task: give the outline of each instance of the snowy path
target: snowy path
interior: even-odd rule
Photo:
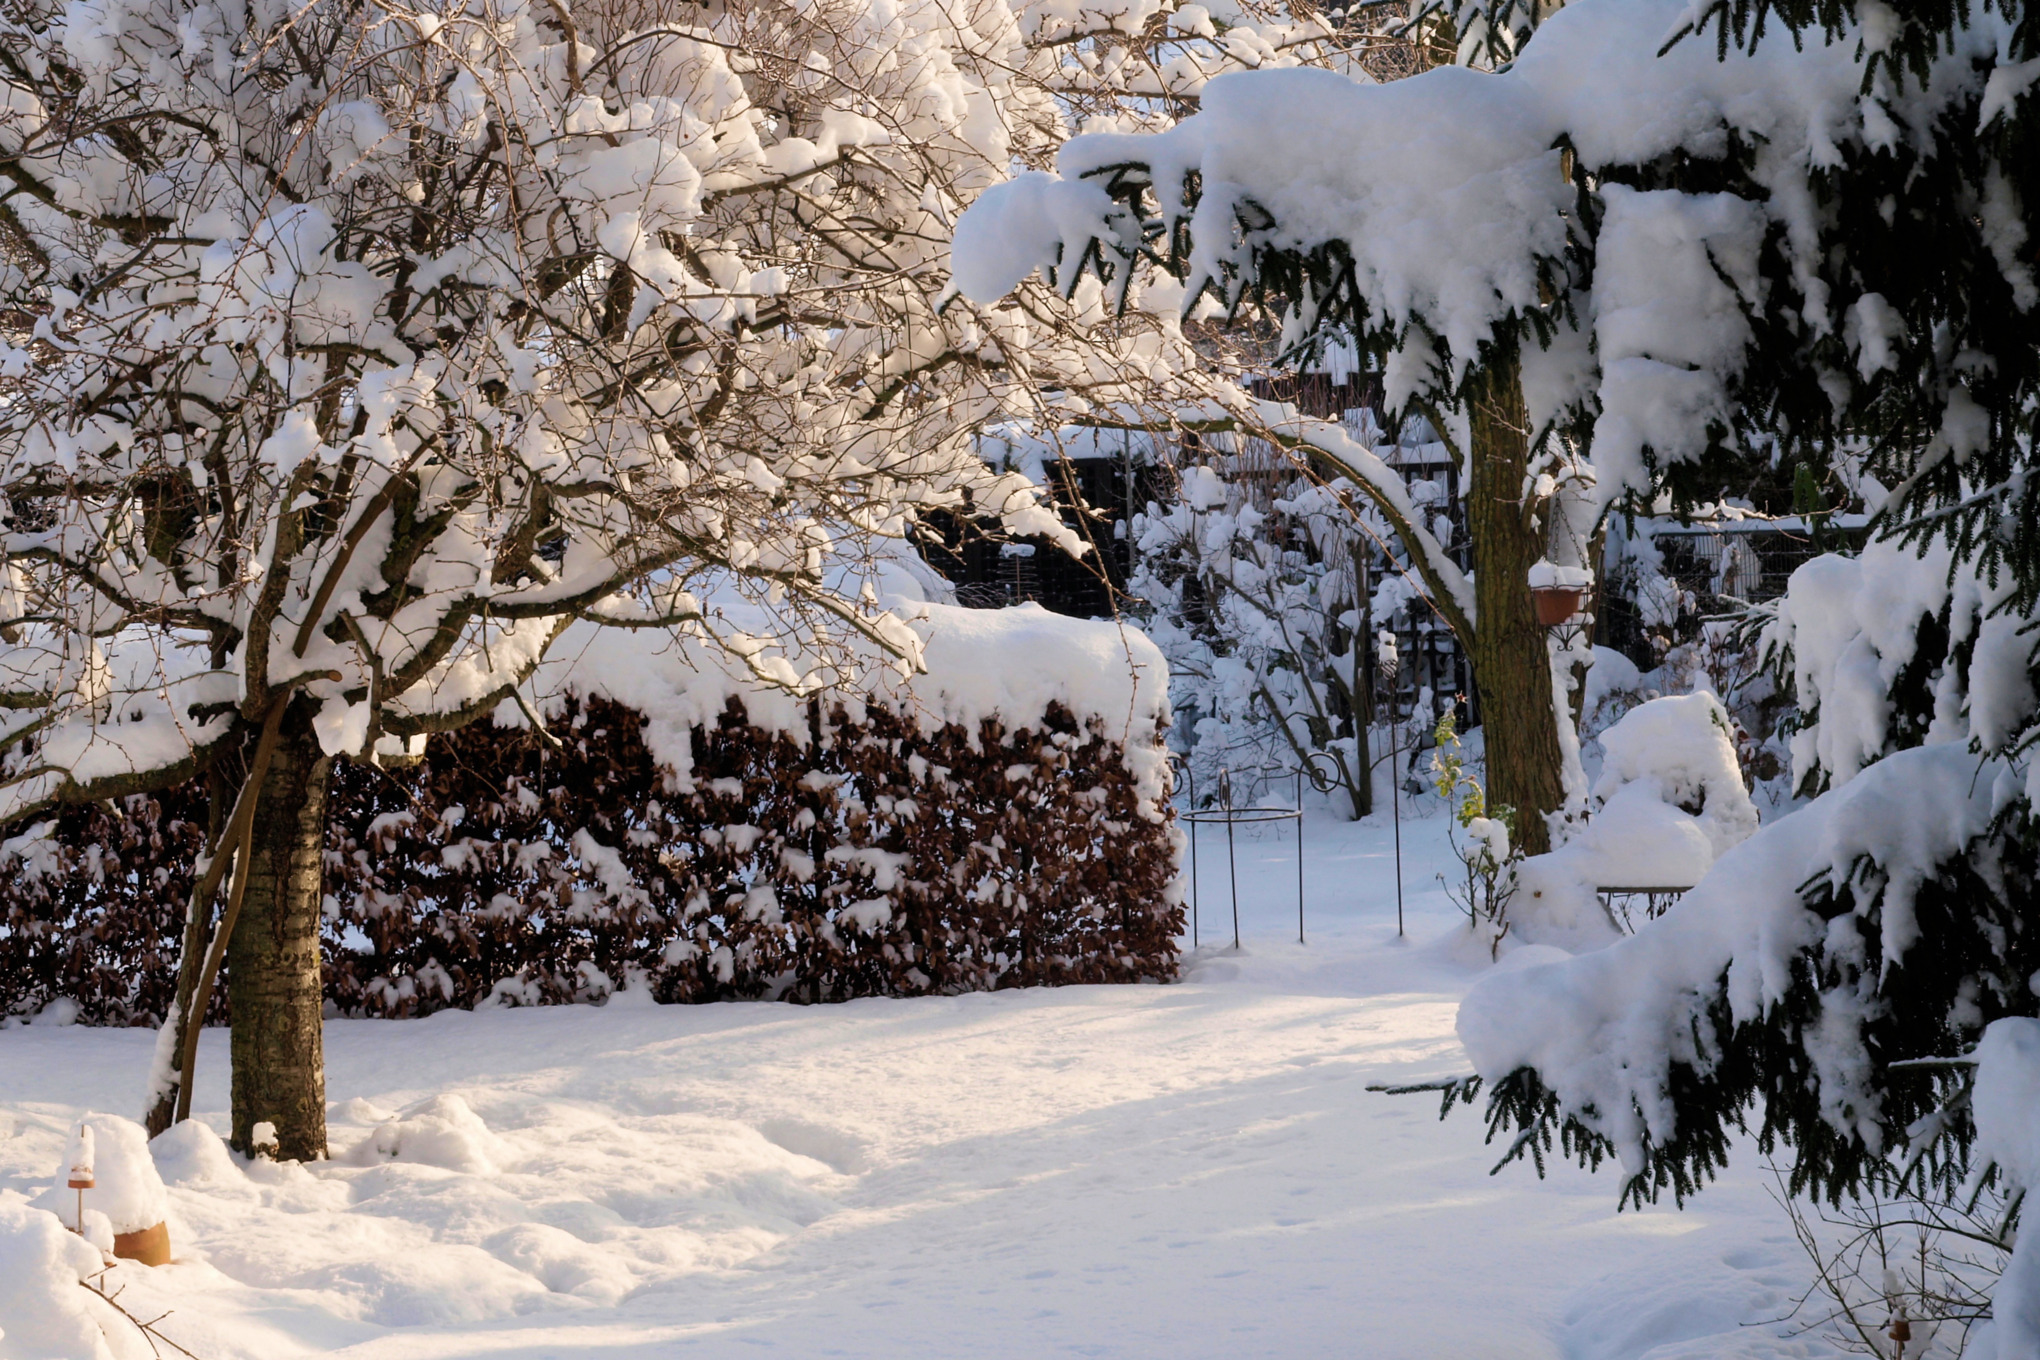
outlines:
[[[170,1167],[180,1264],[154,1273],[126,1266],[131,1301],[176,1308],[164,1330],[208,1360],[333,1352],[360,1357],[718,1356],[1533,1357],[1816,1356],[1825,1348],[1741,1323],[1776,1315],[1805,1270],[1752,1157],[1687,1212],[1614,1213],[1614,1180],[1559,1167],[1543,1184],[1521,1167],[1493,1179],[1474,1111],[1439,1125],[1433,1100],[1367,1094],[1366,1084],[1460,1071],[1453,1007],[1474,971],[1443,944],[1452,920],[1435,886],[1410,896],[1413,946],[1395,944],[1384,828],[1312,823],[1311,945],[1296,946],[1287,842],[1243,846],[1247,952],[1205,949],[1182,986],[1072,989],[826,1007],[613,1005],[329,1025],[334,1165],[246,1171],[207,1142]],[[0,1032],[0,1197],[39,1190],[59,1156],[62,1121],[87,1107],[130,1111],[148,1059],[147,1033],[34,1027]],[[225,1036],[208,1032],[197,1107],[223,1128]],[[1408,827],[1412,886],[1428,884],[1441,844],[1436,820]],[[1206,861],[1207,910],[1225,906],[1218,855]],[[377,1128],[386,1115],[448,1095],[409,1121]]]

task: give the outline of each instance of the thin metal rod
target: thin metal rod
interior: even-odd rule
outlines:
[[[1400,757],[1399,740],[1400,724],[1392,721],[1391,728],[1392,747],[1391,766],[1391,782],[1392,820],[1394,831],[1394,849],[1397,898],[1398,936],[1404,937],[1403,867],[1400,839],[1399,796],[1401,781],[1397,774],[1396,765]]]
[[[1199,902],[1200,896],[1197,845],[1197,821],[1190,822],[1190,833],[1192,868],[1192,887],[1191,908],[1193,932],[1193,950],[1199,946]],[[1194,769],[1186,758],[1185,765],[1186,781],[1188,785],[1190,809],[1192,813],[1196,812]]]
[[[1299,945],[1305,944],[1304,921],[1304,867],[1303,800],[1302,796],[1303,774],[1300,767],[1296,775],[1297,837],[1297,902],[1299,938]]]
[[[1229,871],[1234,932],[1234,947],[1237,952],[1241,947],[1237,891],[1237,882],[1234,825],[1231,815],[1232,805],[1229,770],[1221,772],[1221,797],[1228,814],[1226,822],[1227,830]]]

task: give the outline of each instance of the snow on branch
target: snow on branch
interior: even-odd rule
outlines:
[[[873,3],[795,17],[744,3],[674,25],[621,0],[516,0],[436,17],[399,5],[314,3],[249,19],[187,0],[135,0],[115,26],[93,9],[33,0],[7,32],[23,58],[0,71],[0,237],[0,487],[9,511],[0,595],[1,815],[184,776],[218,743],[242,739],[279,694],[300,693],[329,752],[361,759],[486,714],[528,679],[571,625],[686,630],[695,642],[770,635],[772,648],[735,651],[761,681],[860,684],[865,670],[920,665],[917,636],[875,600],[836,589],[842,567],[903,536],[921,513],[967,509],[1080,553],[1084,546],[1025,479],[987,468],[971,448],[978,427],[1031,408],[1045,378],[1070,399],[1130,400],[1165,377],[1183,343],[1162,325],[1108,340],[1010,308],[941,310],[955,212],[1063,138],[1043,91],[1068,62],[1039,45],[1117,18],[985,5],[967,15]],[[709,580],[769,606],[772,626],[718,630],[697,603]],[[1269,43],[1308,45],[1324,27],[1268,20]],[[928,59],[873,65],[868,54],[900,50]],[[782,674],[789,651],[814,663]]]
[[[1070,139],[1048,175],[972,204],[956,227],[956,278],[965,295],[986,303],[1038,268],[1068,294],[1088,268],[1115,298],[1133,297],[1132,276],[1157,269],[1179,276],[1185,315],[1209,298],[1232,310],[1251,294],[1281,301],[1286,342],[1299,342],[1325,320],[1352,326],[1386,360],[1391,403],[1456,392],[1473,367],[1518,352],[1535,429],[1564,418],[1590,424],[1603,495],[1646,491],[1664,468],[1698,458],[1742,425],[1744,394],[1804,399],[1792,381],[1820,387],[1831,401],[1798,423],[1835,420],[1834,401],[1871,411],[1886,374],[1948,367],[1928,346],[1930,298],[1906,314],[1854,270],[1837,170],[1906,147],[1925,170],[1968,174],[1954,132],[1992,87],[2008,87],[2011,18],[1987,8],[1947,37],[1952,57],[1901,88],[1873,80],[1879,44],[1848,20],[1746,48],[1689,37],[1694,17],[1686,0],[1577,0],[1549,16],[1500,72],[1445,66],[1381,85],[1325,69],[1232,73],[1209,81],[1195,113],[1157,132],[1101,132]],[[2001,174],[1986,170],[1964,191],[1997,205],[1963,242],[1984,272],[2001,275],[2013,313],[2031,305],[2031,270],[2002,245],[2025,228],[2013,222]],[[1950,367],[1946,443],[1959,447],[2016,442],[1964,417],[1971,377]],[[1723,191],[1690,192],[1679,165],[1711,165]],[[2016,394],[1994,393],[1997,412],[2018,410]],[[1499,23],[1520,34],[1516,9]],[[1852,359],[1839,373],[1833,343]]]

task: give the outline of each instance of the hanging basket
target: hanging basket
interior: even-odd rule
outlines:
[[[1562,586],[1532,587],[1534,607],[1538,624],[1547,628],[1561,626],[1569,622],[1579,613],[1582,600],[1585,593],[1582,588]]]

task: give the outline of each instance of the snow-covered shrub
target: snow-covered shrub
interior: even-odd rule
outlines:
[[[512,1004],[600,999],[619,987],[643,987],[664,1002],[777,996],[803,1001],[1172,976],[1178,919],[1173,828],[1149,816],[1115,744],[1058,706],[1027,728],[927,726],[883,707],[807,706],[803,734],[762,727],[735,700],[714,723],[690,731],[691,778],[680,788],[655,755],[644,714],[601,699],[566,704],[554,725],[559,751],[532,731],[480,730],[436,745],[394,785],[363,777],[328,855],[359,866],[335,883],[329,997],[348,1014],[409,1015],[486,1000]]]
[[[1756,831],[1759,816],[1742,779],[1730,718],[1715,695],[1701,693],[1654,698],[1635,707],[1599,736],[1604,755],[1587,819],[1565,844],[1550,853],[1526,859],[1519,868],[1515,923],[1522,939],[1577,946],[1607,939],[1597,888],[1687,888],[1699,882],[1718,857]]]
[[[1469,771],[1450,709],[1439,720],[1434,731],[1430,771],[1432,786],[1451,812],[1456,831],[1447,828],[1464,880],[1455,884],[1440,877],[1448,896],[1467,914],[1469,927],[1494,953],[1511,927],[1509,907],[1519,887],[1517,872],[1524,859],[1512,844],[1514,808],[1489,803],[1482,781]]]
[[[1226,453],[1237,441],[1215,437],[1213,462],[1182,467],[1180,497],[1166,505],[1152,503],[1134,518],[1136,564],[1130,587],[1150,632],[1169,660],[1174,707],[1189,724],[1189,751],[1199,787],[1215,790],[1223,770],[1244,793],[1265,779],[1287,777],[1314,752],[1326,752],[1346,810],[1357,817],[1370,810],[1371,759],[1366,737],[1372,704],[1363,600],[1368,530],[1376,540],[1387,533],[1375,515],[1357,516],[1337,487],[1320,486],[1299,475],[1283,454],[1264,444]]]

